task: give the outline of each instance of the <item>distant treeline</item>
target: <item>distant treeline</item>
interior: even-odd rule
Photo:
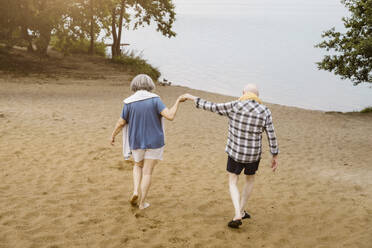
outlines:
[[[111,36],[113,43],[111,47],[112,55],[114,58],[122,54],[120,48],[122,34],[124,29],[136,29],[154,22],[157,27],[157,31],[161,32],[164,36],[171,37],[176,35],[172,28],[175,18],[174,5],[171,0],[0,0],[0,43],[4,44],[8,47],[12,47],[16,45],[27,47],[29,51],[38,53],[41,55],[47,55],[48,47],[52,44],[61,51],[65,53],[73,52],[76,49],[82,49],[87,48],[87,53],[95,54],[96,52],[100,53],[104,48],[102,44],[103,41],[97,42],[97,37],[102,33],[106,34],[106,38]]]

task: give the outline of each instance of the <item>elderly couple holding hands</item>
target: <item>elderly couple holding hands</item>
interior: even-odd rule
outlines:
[[[142,210],[151,205],[145,201],[151,184],[152,173],[157,162],[162,159],[164,148],[164,129],[163,118],[172,121],[175,117],[180,103],[190,99],[195,102],[195,107],[229,117],[228,139],[225,151],[228,155],[227,162],[227,170],[229,178],[229,188],[232,201],[235,211],[234,217],[227,225],[232,228],[238,228],[242,224],[242,220],[251,217],[244,209],[253,187],[254,177],[260,163],[261,155],[262,132],[266,132],[272,158],[271,165],[273,172],[278,166],[278,146],[270,110],[258,99],[259,93],[255,85],[249,84],[244,87],[242,96],[237,100],[225,103],[213,103],[186,93],[179,97],[171,108],[167,108],[158,95],[151,92],[156,88],[153,81],[148,75],[140,74],[131,81],[130,89],[135,93],[124,100],[124,105],[121,116],[117,122],[111,138],[111,144],[114,144],[116,135],[123,130],[123,152],[126,160],[131,154],[134,160],[133,173],[133,193],[130,199],[130,203]],[[238,188],[238,178],[244,168],[245,182],[241,195]]]

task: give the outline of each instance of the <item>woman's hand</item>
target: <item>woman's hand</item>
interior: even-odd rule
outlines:
[[[178,101],[180,102],[184,102],[188,99],[183,96],[185,95],[182,95],[178,97]]]
[[[185,102],[187,99],[183,96],[185,95],[182,95],[178,97],[175,103],[170,109],[166,108],[160,113],[162,116],[168,120],[173,121],[178,110],[179,104],[181,102]]]
[[[115,142],[115,137],[112,137],[111,140],[111,145],[113,146]]]

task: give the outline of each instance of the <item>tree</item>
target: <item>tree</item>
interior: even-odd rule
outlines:
[[[103,27],[108,27],[107,20],[110,14],[107,10],[106,2],[111,0],[74,0],[71,5],[67,10],[64,15],[64,19],[56,29],[55,35],[58,39],[59,44],[58,45],[63,47],[65,51],[68,51],[71,44],[75,42],[80,41],[90,40],[89,48],[87,50],[88,53],[93,54],[95,53],[94,49],[95,45],[95,42]]]
[[[323,33],[321,37],[326,39],[315,46],[332,52],[332,54],[324,56],[323,60],[317,63],[318,69],[330,71],[344,79],[350,79],[356,85],[365,82],[372,83],[372,76],[371,72],[372,68],[372,0],[341,0],[342,3],[348,8],[351,13],[351,16],[342,18],[346,31],[345,33],[338,32],[333,28]]]
[[[110,2],[111,14],[111,32],[113,40],[112,49],[112,56],[115,57],[121,55],[120,47],[123,27],[130,28],[131,23],[133,30],[146,25],[150,25],[153,20],[157,26],[157,31],[161,32],[164,36],[171,37],[175,36],[177,34],[171,29],[175,20],[175,14],[174,9],[175,7],[171,0],[113,0]]]
[[[86,40],[90,39],[89,52],[93,54],[97,37],[105,30],[107,36],[112,35],[113,39],[112,52],[113,57],[121,55],[120,47],[123,28],[131,28],[135,29],[142,26],[149,25],[154,21],[157,25],[157,30],[166,36],[171,37],[176,35],[172,30],[172,26],[175,19],[174,5],[171,0],[0,0],[0,42],[5,44],[9,47],[21,42],[23,46],[27,46],[31,52],[35,44],[39,54],[43,56],[47,55],[47,52],[52,36],[58,37],[56,43],[61,50],[68,53],[69,47],[72,47],[78,43],[85,44]]]
[[[33,40],[35,40],[35,44],[37,48],[37,52],[41,55],[46,56],[52,32],[63,19],[63,15],[73,0],[0,0],[0,36],[5,43],[10,47],[11,47],[18,42],[27,42],[29,50],[33,50]]]
[[[10,0],[0,0],[0,42],[4,43],[7,47],[11,47],[16,44],[20,45],[24,41],[23,39],[24,37],[26,41],[29,40],[29,34],[25,35],[26,26],[27,22],[25,17],[23,17],[24,10],[24,6],[19,4],[19,0],[12,1]]]
[[[25,15],[27,19],[28,23],[27,29],[36,39],[35,43],[37,48],[37,52],[42,56],[46,56],[51,38],[52,34],[56,29],[65,19],[64,15],[66,11],[71,5],[74,0],[32,0],[22,1],[19,0],[21,5],[25,5]]]
[[[120,3],[114,2],[113,4],[111,18],[111,28],[113,40],[113,43],[111,48],[112,52],[112,57],[120,56],[121,55],[120,46],[121,40],[121,36],[123,24],[123,18],[125,17],[128,22],[129,20],[129,16],[127,15],[124,16],[125,12],[126,5],[125,4],[126,0],[120,0]]]

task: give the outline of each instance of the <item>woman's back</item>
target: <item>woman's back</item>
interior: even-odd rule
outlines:
[[[164,135],[160,113],[166,108],[165,106],[159,97],[154,97],[149,99],[134,102],[124,105],[122,114],[122,118],[128,123],[129,133],[129,142],[131,150],[140,149],[156,149],[164,146]]]

